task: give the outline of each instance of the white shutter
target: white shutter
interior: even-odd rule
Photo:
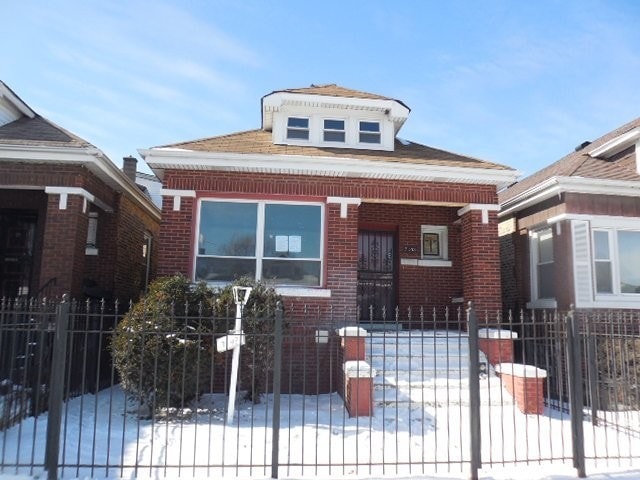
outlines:
[[[593,302],[592,269],[590,246],[589,221],[574,220],[571,222],[572,230],[573,260],[575,299],[575,308],[592,306]]]

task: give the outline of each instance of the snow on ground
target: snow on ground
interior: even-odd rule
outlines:
[[[225,424],[226,395],[204,396],[197,407],[169,419],[140,420],[123,392],[118,386],[73,399],[66,403],[61,456],[67,465],[92,465],[96,467],[66,467],[59,470],[59,478],[218,478],[222,475],[241,478],[269,478],[271,474],[271,415],[273,398],[269,394],[260,405],[239,404],[233,425]],[[377,407],[374,416],[349,418],[338,394],[313,396],[282,395],[279,478],[374,478],[378,477],[459,479],[468,478],[469,442],[468,407],[448,407],[424,405]],[[575,478],[575,470],[571,468],[571,433],[568,413],[547,407],[544,416],[522,415],[514,405],[500,406],[487,402],[482,406],[483,460],[497,464],[481,471],[481,479],[540,479],[557,480]],[[640,466],[629,460],[630,454],[640,449],[640,416],[638,412],[606,413],[633,428],[622,430],[591,425],[589,416],[585,418],[586,457],[619,456],[624,460],[588,462],[587,471],[592,479],[640,479]],[[30,418],[0,434],[3,463],[43,464],[47,414],[36,419]],[[0,478],[4,480],[18,473],[41,473],[41,468],[31,472],[5,469]],[[509,462],[527,460],[531,462],[514,465]],[[493,395],[504,395],[502,391],[491,390]]]

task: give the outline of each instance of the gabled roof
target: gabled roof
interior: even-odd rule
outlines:
[[[501,204],[510,203],[518,199],[525,199],[529,192],[539,192],[540,186],[554,179],[578,179],[583,183],[591,180],[595,183],[600,183],[608,181],[629,181],[636,182],[640,181],[640,176],[637,170],[635,149],[633,145],[608,158],[601,158],[595,157],[590,154],[609,142],[635,129],[640,127],[640,117],[590,142],[586,142],[569,154],[552,164],[527,177],[499,194],[499,200]]]

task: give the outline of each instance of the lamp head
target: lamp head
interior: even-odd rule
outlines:
[[[252,289],[251,287],[237,286],[232,286],[235,304],[244,306],[247,302],[251,293]]]

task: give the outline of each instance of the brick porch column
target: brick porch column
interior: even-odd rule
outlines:
[[[457,211],[461,219],[461,227],[463,292],[464,300],[474,302],[479,318],[483,318],[485,310],[492,314],[501,309],[500,257],[497,214],[498,205],[470,204]],[[494,318],[495,314],[489,317]]]
[[[67,293],[73,298],[80,298],[82,294],[82,285],[85,263],[85,253],[88,225],[88,206],[84,197],[74,194],[66,195],[65,199],[61,200],[62,194],[51,193],[48,198],[41,264],[40,285],[56,277],[56,283],[51,289],[51,294],[57,296]]]

